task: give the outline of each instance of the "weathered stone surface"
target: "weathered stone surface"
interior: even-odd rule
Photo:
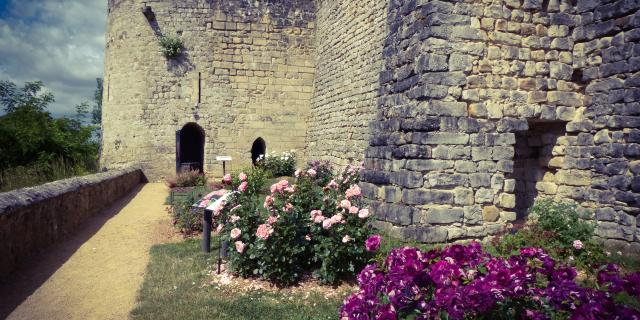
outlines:
[[[424,221],[424,222],[430,224],[448,224],[458,222],[462,222],[464,214],[463,208],[438,207],[428,208]]]
[[[482,210],[482,216],[484,221],[489,222],[493,222],[497,221],[500,216],[500,211],[497,207],[493,206],[485,206]]]

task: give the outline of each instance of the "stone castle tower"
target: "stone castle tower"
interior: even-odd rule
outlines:
[[[640,3],[628,0],[485,0],[481,1],[429,0],[109,0],[109,10],[105,74],[103,164],[109,168],[139,163],[151,180],[173,173],[184,165],[217,171],[216,155],[232,155],[236,167],[248,165],[263,150],[295,150],[305,159],[326,159],[340,166],[354,160],[365,160],[362,188],[378,218],[379,225],[404,238],[427,242],[442,242],[485,237],[523,216],[536,198],[549,197],[580,203],[598,223],[597,234],[610,245],[640,253],[640,34]],[[184,43],[184,53],[177,59],[165,59],[156,40],[159,35],[177,35]]]

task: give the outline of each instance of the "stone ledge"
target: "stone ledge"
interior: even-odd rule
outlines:
[[[47,183],[38,186],[25,188],[14,190],[8,192],[0,193],[0,216],[9,214],[11,210],[30,205],[38,202],[65,194],[70,192],[77,191],[81,188],[89,186],[96,185],[115,178],[133,173],[141,169],[132,167],[84,176],[65,179]],[[143,180],[144,176],[140,178]]]
[[[0,194],[0,258],[0,279],[6,277],[21,263],[27,258],[45,250],[47,247],[73,233],[89,218],[101,212],[128,194],[141,183],[146,182],[146,178],[140,168],[128,168],[103,173],[67,179],[49,183],[34,187],[20,189]]]

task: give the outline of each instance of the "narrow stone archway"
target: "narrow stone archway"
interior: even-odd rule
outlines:
[[[202,173],[204,165],[204,150],[205,134],[203,129],[197,123],[187,123],[182,129],[176,132],[176,171],[181,172],[191,170],[197,170]]]
[[[255,165],[257,161],[260,156],[265,154],[266,152],[266,142],[260,137],[253,142],[251,150],[251,156],[253,165]]]

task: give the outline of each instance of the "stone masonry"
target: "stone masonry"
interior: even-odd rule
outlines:
[[[303,0],[277,1],[273,2],[237,0],[213,1],[191,0],[174,1],[166,0],[109,0],[109,5],[103,111],[103,153],[101,161],[107,168],[140,164],[151,181],[176,172],[176,131],[188,123],[197,123],[205,132],[204,171],[220,173],[221,169],[215,158],[218,154],[233,156],[235,167],[252,164],[250,150],[255,139],[262,137],[271,151],[304,150],[307,125],[305,119],[309,113],[313,88],[315,48],[314,43],[315,8],[313,2]],[[161,54],[157,35],[179,36],[185,47],[184,54],[178,59],[168,60]],[[141,11],[146,4],[156,17],[150,22]]]
[[[216,170],[215,155],[232,154],[235,167],[249,165],[251,143],[262,136],[269,151],[299,150],[300,164],[308,158],[331,160],[336,166],[365,159],[362,187],[380,226],[405,239],[433,243],[483,239],[526,217],[526,212],[536,199],[547,197],[579,203],[585,209],[585,219],[597,221],[597,235],[612,247],[640,253],[640,3],[636,0],[484,0],[480,1],[426,0],[260,0],[187,0],[109,0],[108,40],[105,70],[104,133],[103,165],[113,167],[140,163],[151,180],[176,172],[175,132],[188,123],[196,123],[205,131],[205,171]],[[157,34],[177,34],[184,42],[185,52],[178,60],[167,60],[160,53],[156,38]],[[144,6],[150,7],[156,18],[150,22],[141,11]]]
[[[564,201],[575,201],[592,210],[588,219],[598,220],[597,233],[611,245],[640,252],[639,232],[640,190],[638,172],[640,111],[638,81],[640,67],[639,44],[640,4],[633,1],[577,1],[576,5],[569,1],[506,0],[475,2],[443,1],[394,1],[389,5],[388,21],[389,33],[384,45],[384,67],[380,75],[381,92],[378,101],[378,112],[365,162],[364,186],[381,224],[403,237],[423,242],[447,242],[488,236],[496,233],[523,214],[536,196],[552,197]]]

